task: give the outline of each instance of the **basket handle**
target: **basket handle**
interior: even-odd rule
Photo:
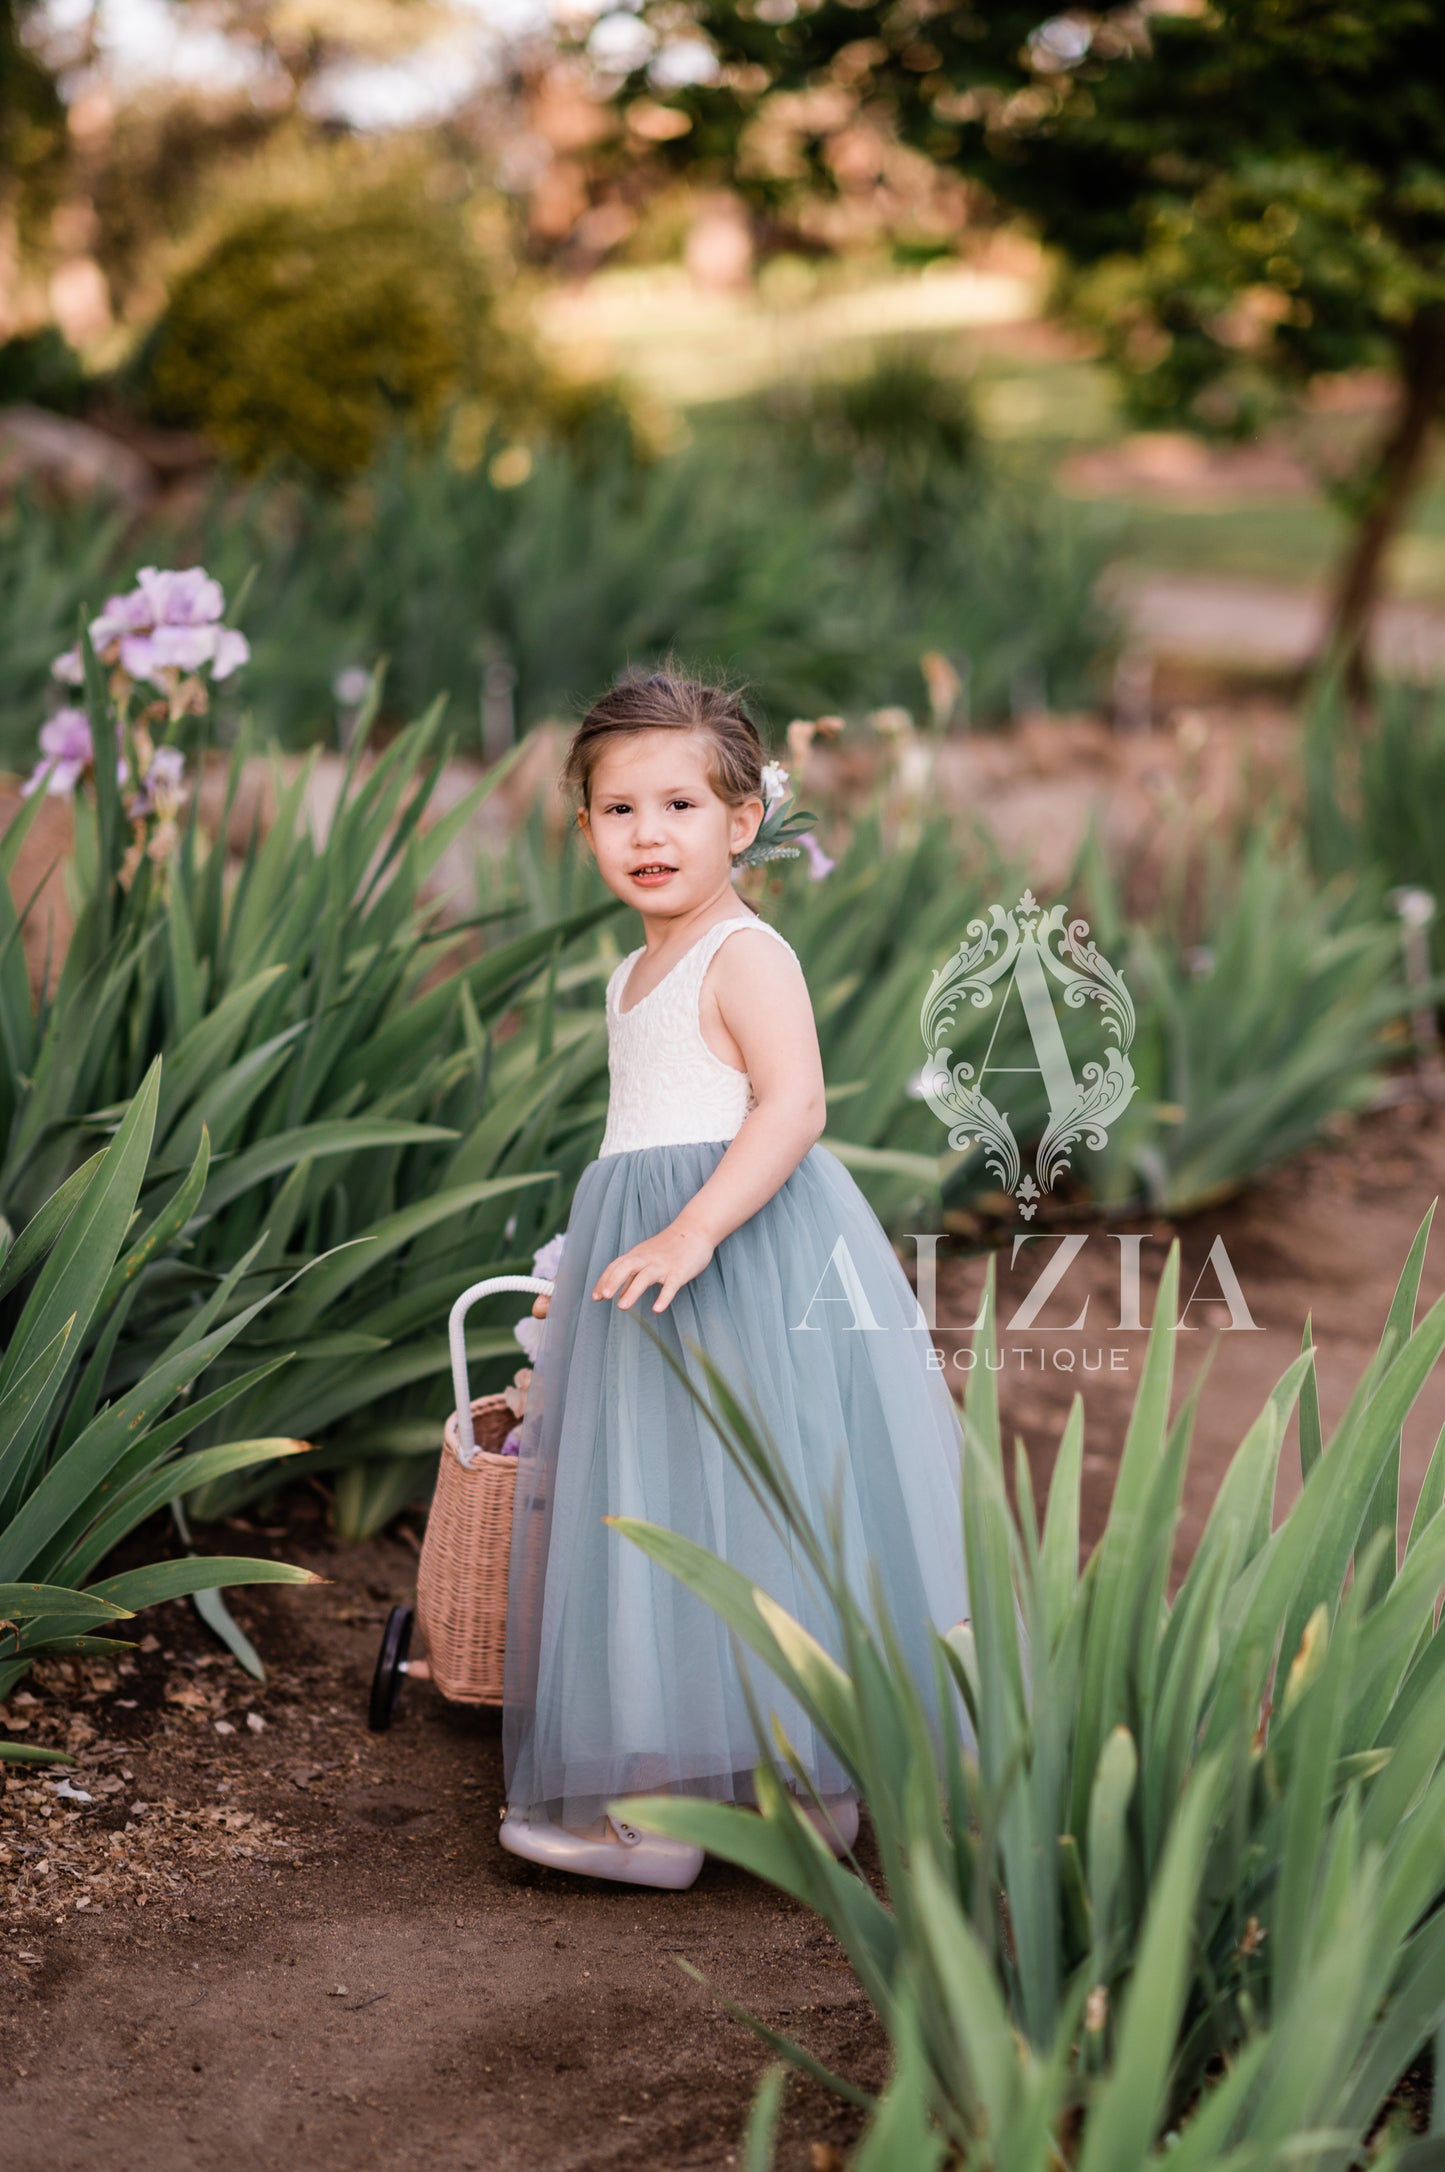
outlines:
[[[449,1339],[461,1461],[468,1466],[475,1460],[476,1448],[464,1338],[465,1320],[472,1305],[484,1297],[508,1291],[550,1294],[555,1286],[552,1281],[533,1276],[509,1275],[488,1278],[466,1289],[454,1303],[449,1316]]]

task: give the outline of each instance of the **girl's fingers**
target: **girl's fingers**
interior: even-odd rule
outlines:
[[[626,1279],[626,1294],[619,1297],[619,1309],[629,1309],[636,1299],[641,1296],[652,1283],[662,1279],[661,1270],[647,1261],[641,1261],[631,1271]]]
[[[661,1283],[667,1294],[665,1302],[669,1302],[679,1284],[675,1282],[668,1289],[666,1270],[647,1255],[627,1254],[612,1262],[599,1279],[592,1292],[594,1298],[616,1297],[621,1309],[626,1309],[654,1282]],[[654,1310],[664,1309],[664,1303],[654,1304]]]
[[[638,1267],[627,1279],[624,1289],[625,1294],[620,1294],[618,1300],[619,1309],[629,1309],[637,1297],[641,1295],[655,1277],[644,1268]]]

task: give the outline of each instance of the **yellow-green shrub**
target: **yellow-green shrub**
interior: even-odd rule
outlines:
[[[576,396],[551,373],[505,304],[457,209],[392,182],[336,197],[250,207],[224,230],[201,261],[179,279],[146,350],[141,372],[148,401],[158,416],[204,428],[222,453],[248,472],[287,457],[324,476],[342,477],[365,467],[396,423],[432,430],[454,402],[466,400],[514,427],[548,426],[550,393],[563,429],[575,423]]]

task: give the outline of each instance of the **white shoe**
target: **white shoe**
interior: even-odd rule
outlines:
[[[821,1811],[810,1801],[796,1796],[798,1806],[827,1843],[835,1856],[840,1858],[851,1850],[856,1842],[859,1826],[859,1804],[856,1795],[847,1794],[836,1797],[823,1797]]]
[[[499,1834],[501,1845],[515,1855],[544,1866],[630,1883],[680,1891],[692,1885],[705,1860],[702,1849],[665,1836],[649,1834],[609,1812],[606,1819],[616,1838],[591,1839],[549,1821],[522,1819],[509,1807],[504,1812]]]

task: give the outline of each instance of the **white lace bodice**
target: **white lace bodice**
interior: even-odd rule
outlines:
[[[699,1019],[699,995],[708,966],[719,945],[737,928],[761,929],[796,955],[777,930],[750,913],[731,916],[709,928],[650,991],[625,1012],[618,1006],[644,945],[622,959],[609,978],[606,991],[610,1084],[608,1118],[598,1158],[643,1147],[732,1139],[756,1101],[748,1075],[719,1057],[703,1039]]]

